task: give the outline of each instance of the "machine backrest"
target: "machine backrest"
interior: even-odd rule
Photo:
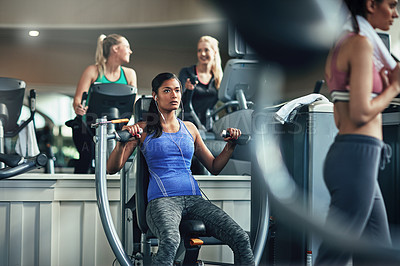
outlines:
[[[135,106],[135,111],[134,115],[135,123],[145,120],[147,112],[148,112],[150,104],[152,97],[143,95],[143,96],[136,101]]]
[[[149,182],[149,176],[148,167],[145,159],[140,149],[137,148],[137,157],[136,186],[136,212],[138,225],[141,231],[145,234],[148,230],[148,226],[146,220],[147,193],[147,190]],[[149,107],[152,98],[148,96],[142,96],[135,104],[135,122],[143,120]]]
[[[146,216],[147,198],[147,190],[149,182],[149,174],[146,162],[142,152],[138,148],[137,152],[137,156],[136,161],[137,159],[136,184],[136,213],[137,217],[138,225],[140,229],[143,233],[147,233],[148,227],[146,220]]]

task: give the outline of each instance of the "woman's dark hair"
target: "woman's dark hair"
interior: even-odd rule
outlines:
[[[152,99],[150,103],[149,109],[148,112],[149,113],[146,117],[147,127],[146,133],[147,131],[148,135],[153,133],[154,132],[155,132],[153,137],[156,138],[160,137],[162,133],[162,129],[161,122],[159,118],[159,113],[158,108],[154,99]],[[176,79],[179,83],[182,92],[182,86],[178,78],[175,74],[166,72],[167,73],[161,73],[156,76],[152,81],[151,86],[152,84],[152,91],[156,93],[157,95],[159,89],[165,81],[172,79]]]
[[[344,2],[346,5],[351,14],[352,18],[353,28],[356,33],[359,33],[360,29],[357,21],[356,18],[357,15],[363,16],[365,19],[367,15],[367,8],[366,6],[367,0],[344,0]],[[383,0],[374,0],[379,3],[383,2]]]

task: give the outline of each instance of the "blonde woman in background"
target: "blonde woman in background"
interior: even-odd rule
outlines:
[[[84,71],[79,81],[75,94],[73,105],[74,110],[77,115],[84,115],[88,107],[82,106],[81,102],[83,93],[88,91],[90,87],[93,83],[118,83],[131,85],[136,87],[137,85],[136,74],[134,70],[130,68],[122,66],[124,64],[128,64],[130,61],[130,56],[132,52],[130,45],[126,38],[117,34],[111,34],[107,36],[101,34],[98,39],[96,53],[95,64],[87,67]]]
[[[219,42],[215,38],[208,36],[202,36],[199,40],[197,46],[197,56],[198,60],[197,64],[188,67],[182,68],[179,74],[179,79],[184,87],[183,102],[185,112],[184,119],[194,122],[189,112],[188,101],[189,103],[189,91],[193,91],[192,103],[195,112],[199,118],[201,123],[205,126],[206,120],[206,113],[208,109],[212,109],[218,100],[218,90],[220,86],[223,75],[221,64],[221,59],[219,49]]]
[[[197,115],[202,125],[206,126],[206,112],[214,107],[218,100],[218,90],[220,86],[223,74],[219,49],[219,42],[215,38],[208,36],[202,36],[199,40],[197,46],[197,56],[198,60],[197,64],[187,67],[182,68],[179,74],[179,79],[183,87],[184,94],[183,92],[182,98],[184,113],[183,119],[192,122],[197,126],[195,121],[190,113],[189,103],[191,98],[194,111]],[[191,167],[193,174],[206,174],[205,169],[194,156]]]
[[[84,92],[88,92],[91,85],[95,83],[117,83],[131,85],[137,87],[137,83],[136,72],[131,68],[126,67],[121,65],[130,63],[130,56],[132,52],[130,45],[126,38],[117,34],[111,34],[107,36],[102,34],[98,39],[95,60],[95,64],[88,66],[84,71],[77,86],[74,98],[73,105],[74,112],[79,116],[85,116],[88,107],[82,105],[82,96]],[[76,147],[80,155],[79,159],[75,165],[75,169],[74,173],[84,173],[93,172],[91,165],[94,154],[94,143],[85,126],[73,128],[73,139]]]

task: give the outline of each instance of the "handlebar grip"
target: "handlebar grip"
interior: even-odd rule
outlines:
[[[313,92],[314,93],[320,93],[320,91],[322,87],[322,85],[326,82],[323,80],[318,80],[315,85]]]
[[[87,99],[88,95],[88,93],[87,92],[83,92],[81,102],[82,106],[85,106],[86,104]]]
[[[198,83],[198,79],[197,75],[192,75],[188,78],[190,79],[190,83],[195,86],[196,84],[197,81]]]
[[[240,136],[239,137],[237,140],[233,140],[233,143],[240,145],[246,145],[251,139],[251,135],[244,134]],[[221,137],[225,138],[230,136],[229,132],[227,130],[223,130],[221,133]]]
[[[119,141],[123,143],[127,142],[133,137],[130,133],[129,131],[125,130],[120,130],[122,131],[117,131],[116,133],[117,137],[117,141]],[[143,131],[140,127],[139,134],[142,134],[143,132]],[[138,136],[139,135],[135,135],[136,139]]]
[[[87,100],[88,94],[87,92],[83,92],[82,96],[81,101],[82,106],[84,107],[86,106],[86,102]],[[81,115],[77,115],[77,118],[82,118],[82,117]]]
[[[36,91],[33,89],[30,90],[30,94],[29,98],[30,100],[29,104],[31,112],[34,112],[36,109]]]

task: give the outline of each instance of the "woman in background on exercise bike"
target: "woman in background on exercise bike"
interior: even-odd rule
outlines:
[[[184,87],[184,91],[182,99],[185,113],[184,118],[189,121],[194,122],[193,118],[191,117],[189,108],[190,92],[191,90],[193,92],[192,101],[193,107],[202,125],[206,126],[206,113],[208,109],[212,109],[218,101],[218,90],[222,81],[223,73],[221,63],[221,59],[218,44],[220,43],[216,39],[210,36],[202,36],[199,40],[197,46],[197,57],[198,61],[197,64],[187,67],[181,68],[179,75],[179,80]]]
[[[121,65],[129,63],[132,52],[130,45],[126,38],[117,34],[111,34],[107,36],[101,34],[98,39],[96,53],[96,63],[87,67],[84,71],[77,86],[73,103],[74,112],[79,116],[85,116],[88,107],[82,105],[82,96],[84,92],[88,92],[91,85],[95,83],[117,83],[130,85],[137,87],[136,73],[133,69]],[[92,169],[91,164],[94,157],[94,145],[91,134],[87,133],[88,128],[84,126],[73,128],[73,137],[74,143],[80,155],[79,159],[76,163],[74,173],[87,173]],[[84,118],[83,124],[87,120]]]
[[[182,98],[184,113],[184,120],[191,121],[197,126],[198,126],[190,111],[189,103],[192,102],[193,110],[199,119],[199,122],[208,129],[206,114],[208,110],[212,110],[218,100],[218,90],[222,80],[223,74],[219,49],[219,44],[218,40],[210,36],[202,36],[197,43],[197,64],[187,67],[181,68],[179,75],[179,79],[184,88]],[[198,160],[194,157],[191,165],[191,169],[194,174],[206,174],[205,169]]]
[[[180,242],[179,224],[182,218],[202,220],[206,227],[207,232],[230,246],[234,253],[234,260],[236,265],[255,265],[248,234],[228,215],[222,210],[210,202],[202,198],[199,187],[190,170],[191,159],[194,154],[212,174],[218,174],[224,167],[234,151],[236,144],[232,142],[242,134],[239,129],[229,128],[230,137],[225,138],[227,144],[221,153],[215,158],[205,145],[195,125],[188,121],[182,121],[176,117],[176,111],[180,105],[182,88],[178,78],[172,73],[161,73],[152,80],[152,99],[149,110],[155,116],[146,116],[152,120],[139,122],[134,125],[123,127],[133,135],[138,137],[126,143],[118,143],[110,155],[107,164],[107,171],[114,174],[121,169],[136,147],[139,146],[146,160],[150,174],[150,180],[148,190],[148,204],[146,214],[146,219],[149,227],[159,240],[159,245],[157,255],[153,257],[153,264],[158,265],[172,265]],[[154,121],[154,117],[159,118]]]

